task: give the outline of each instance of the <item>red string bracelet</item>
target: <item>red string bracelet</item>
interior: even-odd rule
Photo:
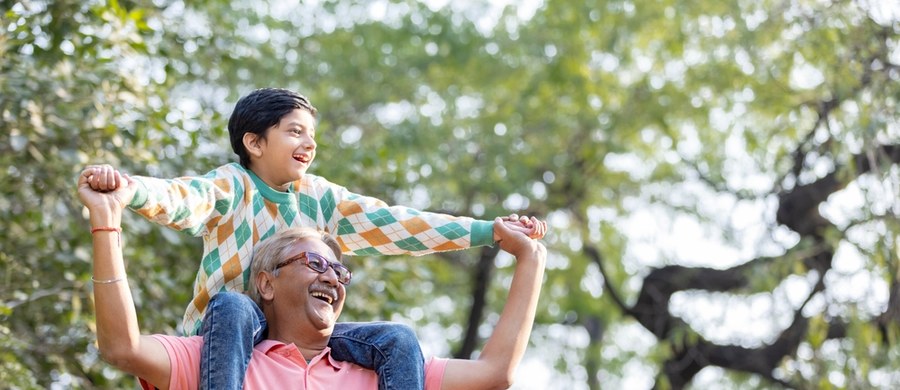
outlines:
[[[91,234],[93,234],[97,232],[117,232],[120,248],[122,239],[121,234],[122,230],[121,227],[93,227],[91,230]]]
[[[91,229],[91,234],[95,233],[99,231],[105,231],[121,233],[122,230],[121,227],[95,227]]]

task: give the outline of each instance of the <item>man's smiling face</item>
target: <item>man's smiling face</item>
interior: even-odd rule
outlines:
[[[344,304],[346,291],[344,285],[338,282],[337,275],[332,267],[328,267],[324,273],[319,273],[307,266],[305,260],[300,260],[287,265],[279,269],[279,273],[274,282],[274,297],[273,302],[276,307],[276,312],[288,312],[299,317],[294,319],[319,331],[325,331],[330,334],[342,310]],[[304,239],[293,243],[285,259],[289,259],[299,255],[304,252],[314,252],[326,258],[330,262],[336,262],[334,253],[330,247],[320,240],[316,239]]]

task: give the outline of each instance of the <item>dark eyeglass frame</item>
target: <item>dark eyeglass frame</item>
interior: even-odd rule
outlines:
[[[338,282],[345,285],[349,284],[352,278],[352,273],[349,268],[336,261],[332,261],[321,255],[315,252],[306,251],[279,263],[274,267],[273,272],[279,269],[297,261],[303,261],[308,268],[320,274],[326,272],[329,266],[334,269]],[[316,260],[314,263],[311,259]]]

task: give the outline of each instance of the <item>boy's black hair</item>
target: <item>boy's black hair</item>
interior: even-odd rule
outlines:
[[[249,155],[243,144],[243,138],[245,133],[252,133],[264,138],[268,129],[278,124],[281,119],[296,109],[305,109],[316,119],[317,111],[306,97],[290,90],[278,88],[261,88],[254,91],[240,99],[236,104],[228,123],[228,130],[233,151],[237,154],[243,167],[250,169],[250,160]]]

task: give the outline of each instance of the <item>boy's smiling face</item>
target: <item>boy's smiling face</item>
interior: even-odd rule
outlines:
[[[286,190],[289,183],[301,179],[311,165],[315,157],[317,145],[315,141],[315,119],[306,109],[296,109],[281,118],[278,124],[268,129],[264,138],[253,135],[250,143],[255,143],[253,148],[248,147],[251,157],[251,170],[271,187],[277,190]]]

